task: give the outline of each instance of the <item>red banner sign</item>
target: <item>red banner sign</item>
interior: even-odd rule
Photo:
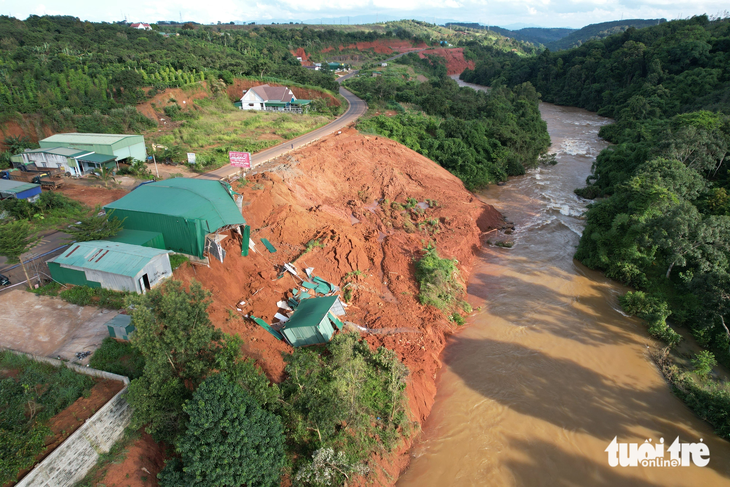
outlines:
[[[241,168],[250,169],[251,167],[251,154],[247,152],[237,152],[229,151],[229,159],[232,166]]]

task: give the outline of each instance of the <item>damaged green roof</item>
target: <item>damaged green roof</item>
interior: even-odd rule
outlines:
[[[329,310],[338,298],[336,295],[318,298],[303,299],[296,309],[291,318],[285,325],[285,329],[302,327],[317,326],[322,319],[326,316]]]
[[[163,214],[190,219],[206,220],[211,232],[215,232],[219,228],[229,225],[242,225],[246,223],[231,195],[219,181],[187,178],[174,178],[144,185],[137,188],[122,198],[105,206],[105,209],[123,210],[147,213]]]

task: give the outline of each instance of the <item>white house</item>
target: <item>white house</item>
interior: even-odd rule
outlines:
[[[268,108],[278,108],[290,105],[296,98],[291,90],[287,87],[273,87],[267,84],[258,86],[245,91],[241,99],[241,110],[264,110]]]
[[[132,28],[143,30],[151,30],[151,26],[149,24],[145,23],[133,23],[129,26]]]

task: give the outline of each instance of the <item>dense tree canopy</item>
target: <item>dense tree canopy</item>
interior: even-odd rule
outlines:
[[[275,486],[280,484],[281,471],[285,461],[283,427],[279,417],[263,409],[247,391],[224,372],[210,376],[202,382],[183,409],[190,419],[187,429],[176,444],[180,459],[168,463],[160,475],[160,485],[169,487],[188,486]]]
[[[478,189],[490,183],[506,180],[508,176],[524,174],[526,168],[535,167],[541,154],[545,153],[550,143],[546,125],[538,110],[539,95],[529,82],[511,89],[502,87],[486,93],[468,88],[460,88],[456,82],[447,77],[442,65],[437,60],[431,61],[425,60],[426,70],[432,77],[428,82],[407,81],[394,77],[362,77],[349,82],[349,86],[369,103],[394,108],[400,113],[396,116],[376,116],[360,123],[358,128],[387,136],[432,159],[460,178],[469,189]],[[412,55],[403,60],[423,70],[424,61]],[[402,106],[413,107],[407,112]]]

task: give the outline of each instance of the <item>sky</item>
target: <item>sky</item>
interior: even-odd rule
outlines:
[[[294,22],[335,24],[360,23],[405,19],[414,19],[440,23],[447,21],[477,22],[484,25],[494,25],[509,28],[518,28],[527,26],[580,28],[588,24],[625,19],[652,19],[663,18],[670,20],[704,14],[727,17],[730,7],[727,0],[479,0],[263,0],[259,1],[239,0],[156,0],[93,1],[85,0],[41,0],[35,3],[24,0],[0,0],[0,14],[24,19],[31,15],[71,15],[83,20],[111,22],[121,20],[152,23],[160,20],[193,21],[204,23],[239,21],[262,23]]]

